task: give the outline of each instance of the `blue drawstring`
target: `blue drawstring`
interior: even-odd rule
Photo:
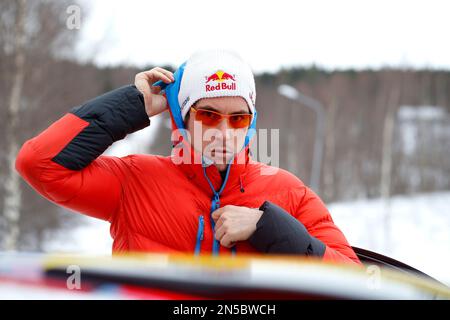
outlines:
[[[215,238],[214,232],[215,228],[215,222],[212,217],[212,213],[220,207],[220,197],[219,193],[215,192],[212,201],[211,205],[210,216],[211,228],[213,232],[213,250],[212,248],[213,255],[218,255],[219,253],[220,245],[219,241]]]
[[[210,214],[211,227],[214,234],[215,223],[212,217],[212,213],[220,207],[220,196],[226,185],[231,167],[231,163],[232,163],[234,159],[231,159],[227,166],[225,177],[220,189],[216,191],[207,174],[205,164],[202,165],[203,169],[203,173],[210,187],[213,192],[213,196],[211,205]],[[213,236],[213,245],[212,252],[216,257],[219,253],[220,246],[220,242]],[[200,241],[197,236],[196,253],[197,255],[197,247],[200,247]],[[234,256],[236,253],[236,245],[231,249]]]

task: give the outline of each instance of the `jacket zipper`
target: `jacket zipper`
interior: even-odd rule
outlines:
[[[199,217],[198,229],[197,233],[195,251],[195,255],[199,255],[200,254],[201,246],[201,241],[203,241],[204,235],[204,217],[205,216],[201,215]]]

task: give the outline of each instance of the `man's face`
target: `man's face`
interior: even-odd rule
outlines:
[[[225,169],[227,164],[234,154],[237,154],[243,147],[248,129],[248,126],[241,128],[234,128],[225,117],[214,126],[208,125],[204,122],[196,120],[198,112],[190,111],[186,124],[186,128],[190,135],[191,139],[191,143],[196,151],[200,152],[205,156],[213,160],[218,169],[221,171]],[[250,111],[246,102],[242,97],[218,97],[216,98],[207,98],[198,100],[192,107],[196,110],[205,110],[214,111],[224,115],[239,114],[249,114]]]

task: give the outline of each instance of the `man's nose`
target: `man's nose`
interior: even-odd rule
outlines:
[[[217,126],[217,129],[221,132],[223,139],[225,139],[227,140],[231,138],[231,129],[228,125],[228,120],[225,118],[223,118],[219,123]]]

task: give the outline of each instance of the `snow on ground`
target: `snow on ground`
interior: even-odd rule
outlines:
[[[328,208],[337,226],[343,231],[351,245],[371,250],[386,255],[410,265],[450,285],[450,192],[439,192],[441,193],[422,194],[411,196],[398,196],[391,198],[389,205],[380,199],[355,201],[329,204]]]
[[[45,242],[44,240],[43,251],[51,253],[77,253],[93,255],[110,255],[112,252],[112,239],[109,231],[110,223],[102,220],[82,215],[80,215],[79,225],[69,231],[65,229],[57,230],[59,231],[52,231],[51,235],[48,235]]]
[[[371,250],[386,255],[410,265],[450,285],[450,191],[441,193],[423,194],[411,196],[398,196],[391,198],[389,210],[386,211],[386,204],[380,199],[333,203],[327,206],[337,226],[343,231],[351,245]],[[100,220],[82,216],[86,223],[70,232],[63,231],[52,236],[52,240],[44,247],[46,252],[71,252],[106,255],[111,254],[112,241],[109,232],[109,223]],[[390,212],[388,223],[390,232],[386,232],[386,217],[385,212]]]

